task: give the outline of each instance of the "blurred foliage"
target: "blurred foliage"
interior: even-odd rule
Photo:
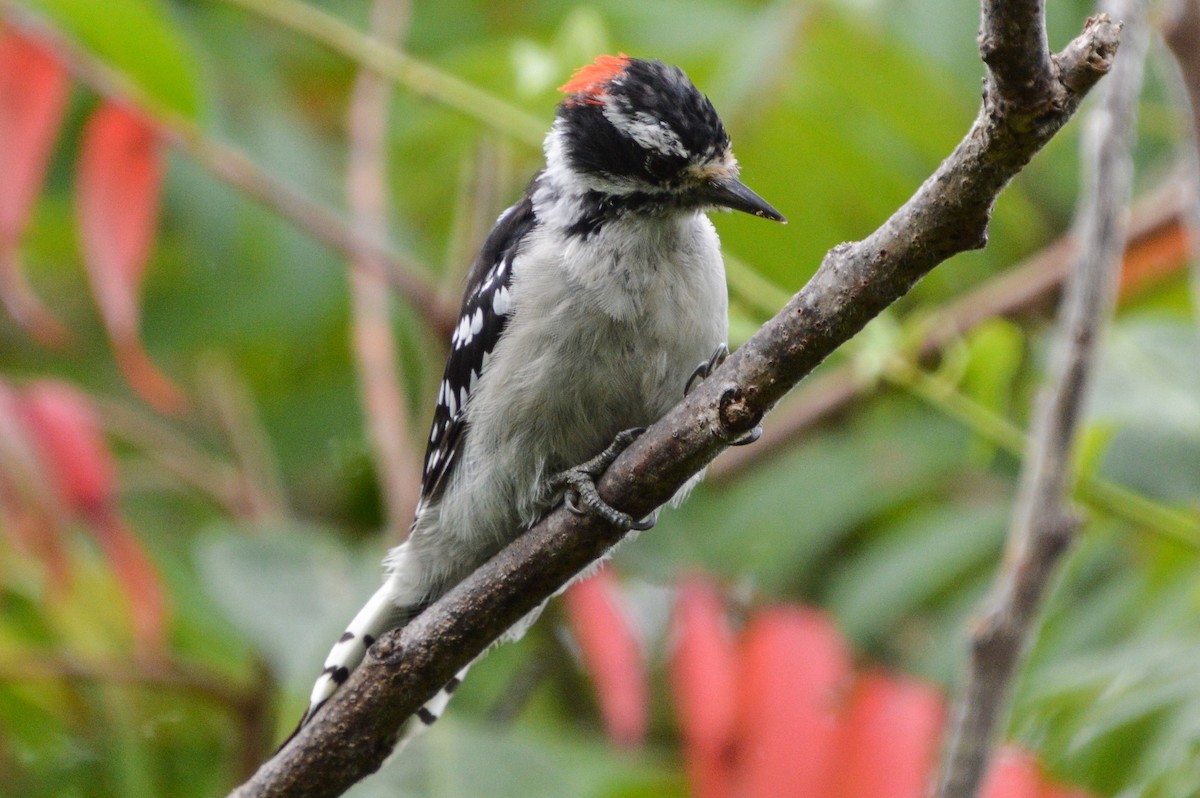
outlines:
[[[98,96],[78,85],[21,253],[37,291],[76,334],[70,349],[49,352],[0,316],[0,376],[18,385],[47,375],[69,380],[97,399],[120,460],[123,513],[160,568],[173,611],[166,660],[136,658],[119,588],[80,525],[69,541],[70,584],[53,586],[43,563],[0,533],[0,781],[7,796],[216,795],[233,786],[292,726],[326,647],[378,579],[375,563],[387,544],[350,352],[346,265],[297,227],[255,204],[178,151],[170,156],[159,233],[143,294],[143,337],[156,362],[196,400],[187,417],[159,419],[123,383],[90,298],[77,249],[72,195],[80,131]],[[498,2],[415,2],[405,48],[412,54],[550,124],[558,82],[598,52],[621,51],[681,64],[724,114],[748,182],[792,220],[786,228],[731,214],[715,219],[726,248],[748,274],[732,282],[735,345],[811,275],[830,246],[868,234],[911,194],[967,129],[978,104],[977,8],[949,0],[716,1]],[[864,658],[952,687],[964,658],[965,632],[999,562],[1019,462],[981,439],[943,408],[894,388],[885,388],[735,479],[708,485],[618,555],[656,668],[661,664],[671,587],[689,569],[715,574],[747,605],[801,599],[828,608]],[[1170,542],[1152,528],[1094,512],[1058,585],[1019,687],[1009,730],[1056,774],[1104,795],[1192,796],[1200,783],[1200,603],[1197,548]],[[157,112],[187,117],[316,201],[342,208],[347,101],[357,64],[295,32],[219,0],[19,0],[134,81]],[[500,648],[475,669],[438,729],[351,795],[673,796],[686,794],[670,710],[657,668],[651,741],[639,751],[616,752],[604,741],[585,685],[554,610],[521,644]],[[1200,355],[1187,276],[1182,272],[1126,304],[1102,353],[1083,466],[1171,507],[1200,510]],[[482,234],[540,164],[537,148],[398,86],[390,113],[391,240],[452,297]],[[886,322],[908,332],[936,309],[1046,244],[1068,227],[1078,172],[1074,123],[1005,192],[996,207],[988,248],[944,264],[902,301]],[[984,325],[956,345],[940,366],[945,377],[981,406],[1023,425],[1042,368],[1046,315]],[[1142,191],[1172,170],[1185,126],[1172,73],[1159,58],[1145,96],[1137,157]],[[394,313],[415,442],[423,441],[446,344],[399,300]],[[270,495],[277,478],[282,502],[264,514],[239,513],[164,466],[164,454],[233,473]],[[1062,46],[1092,9],[1076,0],[1049,3],[1051,45]],[[362,30],[369,14],[366,0],[323,0],[311,4]],[[837,361],[873,356],[862,344]]]

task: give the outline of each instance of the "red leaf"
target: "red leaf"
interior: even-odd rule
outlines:
[[[73,514],[92,519],[108,511],[116,495],[116,477],[114,464],[89,401],[76,390],[65,383],[43,380],[31,384],[24,393],[22,407],[29,426],[38,445],[41,458],[60,494]]]
[[[117,483],[115,466],[91,404],[85,396],[64,382],[40,381],[29,386],[21,400],[21,409],[37,446],[42,463],[69,509],[87,523],[128,597],[137,640],[147,651],[162,651],[165,635],[166,603],[158,574],[148,556],[124,524],[116,508]]]
[[[181,412],[187,404],[183,393],[153,365],[143,350],[139,335],[140,316],[139,307],[141,283],[153,244],[162,183],[163,164],[157,136],[149,124],[133,112],[111,103],[105,103],[96,110],[85,127],[77,177],[77,208],[81,244],[92,288],[125,377],[146,401],[162,412]]]
[[[611,739],[622,746],[637,746],[645,737],[648,708],[648,679],[641,647],[620,607],[619,587],[611,571],[605,568],[593,576],[571,586],[565,594],[566,612],[575,638],[581,650],[583,662],[596,688],[601,716]]]
[[[15,320],[42,342],[51,345],[62,344],[68,336],[67,330],[44,306],[25,279],[17,252],[17,244],[26,225],[31,207],[41,187],[54,142],[61,124],[69,92],[69,79],[65,68],[53,53],[36,41],[0,27],[0,176],[0,278],[0,296]]]
[[[783,607],[765,611],[754,619],[744,634],[739,682],[739,747],[734,794],[740,798],[825,798],[829,793],[842,696],[850,676],[850,658],[845,642],[828,617],[815,611]]]
[[[31,206],[41,187],[49,157],[61,123],[69,91],[69,79],[65,68],[53,53],[35,41],[0,27],[0,173],[5,177],[0,183],[0,243],[13,242],[22,234]]]
[[[921,798],[927,794],[937,754],[940,733],[945,719],[945,703],[939,691],[921,682],[892,676],[876,671],[862,676],[853,689],[838,748],[837,789],[832,793],[839,798]]]
[[[124,589],[129,602],[135,637],[145,654],[155,655],[165,651],[167,605],[159,573],[141,544],[132,533],[117,512],[111,511],[102,515],[92,528],[114,573]]]
[[[684,753],[694,798],[724,798],[730,794],[737,701],[738,668],[736,651],[721,598],[716,589],[701,577],[695,577],[685,582],[680,589],[674,612],[674,633],[675,645],[670,658],[670,680],[683,739]]]
[[[1015,747],[1005,747],[994,757],[980,791],[981,798],[1042,798],[1043,777],[1034,757],[1030,754]]]
[[[35,450],[20,398],[13,389],[0,381],[0,529],[10,529],[19,546],[45,563],[48,570],[50,587],[61,592],[69,583],[70,572],[65,543],[65,514],[47,481]]]

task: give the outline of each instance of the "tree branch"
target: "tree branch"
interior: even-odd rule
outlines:
[[[1104,90],[1102,103],[1089,114],[1084,140],[1085,164],[1078,222],[1079,256],[1065,289],[1055,341],[1054,371],[1038,398],[1005,557],[989,607],[973,632],[969,669],[954,719],[951,742],[937,792],[938,798],[969,798],[976,794],[1010,691],[1017,665],[1035,631],[1038,609],[1057,566],[1081,521],[1069,507],[1073,472],[1071,459],[1098,341],[1111,315],[1125,240],[1127,208],[1133,172],[1131,150],[1148,33],[1136,0],[1114,2],[1126,23],[1123,51]]]
[[[807,286],[770,322],[618,458],[598,486],[605,500],[639,518],[651,513],[731,441],[747,431],[803,376],[940,262],[954,254],[983,245],[990,208],[1001,189],[1068,120],[1089,88],[1107,72],[1119,42],[1120,26],[1102,15],[1090,19],[1082,35],[1054,60],[1046,59],[1048,74],[1023,94],[1014,92],[1002,102],[995,91],[986,90],[981,111],[964,140],[910,200],[865,241],[835,246]],[[577,517],[559,507],[403,628],[383,636],[320,714],[233,796],[335,796],[382,764],[401,725],[459,669],[486,648],[508,628],[622,539],[622,534],[593,517]],[[1014,67],[1003,46],[989,68],[1009,75]],[[1042,29],[1043,21],[1036,14],[1016,27],[1018,38]],[[1009,28],[1000,27],[996,34],[1003,42]]]

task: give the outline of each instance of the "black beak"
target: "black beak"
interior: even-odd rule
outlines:
[[[714,205],[744,212],[769,220],[786,223],[786,218],[756,193],[735,178],[712,179],[700,190],[700,197]]]

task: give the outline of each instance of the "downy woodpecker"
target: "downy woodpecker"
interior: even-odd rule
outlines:
[[[386,581],[353,620],[329,654],[301,725],[305,724],[344,681],[379,635],[408,621],[536,521],[564,495],[573,509],[577,502],[626,528],[642,526],[599,500],[591,481],[630,437],[628,429],[650,425],[678,402],[690,375],[704,374],[724,349],[727,333],[727,291],[718,237],[705,212],[726,207],[780,222],[783,216],[741,182],[725,127],[710,102],[676,66],[619,55],[599,57],[560,88],[566,94],[544,143],[546,165],[531,181],[522,199],[500,216],[471,268],[438,396],[425,458],[420,500],[409,538],[386,556]],[[462,674],[419,712],[415,730],[434,722]]]

